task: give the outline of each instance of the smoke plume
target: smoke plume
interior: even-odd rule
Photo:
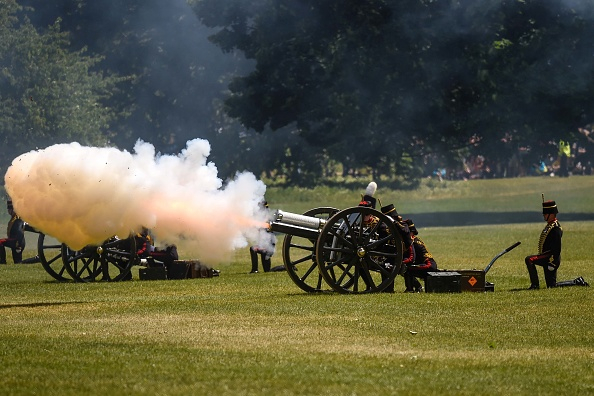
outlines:
[[[14,159],[5,176],[5,186],[17,213],[32,226],[77,250],[87,245],[96,245],[115,235],[123,239],[143,226],[152,230],[158,247],[168,244],[176,244],[180,254],[214,264],[226,260],[234,249],[247,246],[249,240],[257,242],[259,231],[267,218],[259,203],[264,200],[265,185],[250,173],[241,173],[224,185],[218,176],[215,164],[207,161],[211,146],[206,140],[196,139],[187,142],[186,148],[178,155],[157,155],[152,144],[138,140],[132,153],[114,148],[85,147],[77,143],[61,144],[24,154]]]

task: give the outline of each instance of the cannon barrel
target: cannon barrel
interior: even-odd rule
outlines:
[[[271,231],[312,239],[317,239],[322,229],[326,223],[325,219],[303,215],[277,210],[274,214],[273,218],[269,223],[269,230]]]

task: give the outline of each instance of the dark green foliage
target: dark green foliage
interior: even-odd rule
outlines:
[[[110,122],[115,116],[115,112],[105,104],[118,80],[93,69],[102,58],[86,55],[84,48],[77,51],[69,50],[68,33],[61,31],[59,21],[52,25],[43,33],[39,33],[26,18],[19,18],[17,13],[20,9],[13,0],[2,0],[0,18],[0,169],[4,169],[15,156],[39,146],[76,140],[86,144],[103,145],[109,140],[105,133]]]
[[[521,145],[538,155],[550,150],[549,141],[567,137],[594,118],[594,99],[588,93],[594,88],[593,37],[594,4],[587,1],[564,2],[531,0],[519,1],[441,1],[407,0],[342,1],[332,0],[313,1],[275,0],[245,1],[193,0],[194,9],[203,23],[219,30],[210,39],[226,51],[239,50],[257,62],[254,72],[234,79],[230,86],[231,96],[225,101],[228,114],[257,131],[293,126],[309,144],[324,148],[331,158],[350,161],[355,166],[379,167],[389,161],[399,165],[406,152],[418,165],[425,154],[437,152],[450,156],[452,151],[467,147],[467,153],[480,153],[496,159],[510,158]],[[502,153],[506,146],[498,144],[508,133],[516,143]]]
[[[521,162],[529,164],[556,152],[554,145],[559,139],[578,141],[576,129],[594,121],[594,39],[594,3],[588,0],[371,0],[367,1],[341,0],[107,0],[103,1],[63,0],[47,1],[23,0],[1,0],[1,115],[3,152],[3,160],[36,146],[74,140],[92,144],[110,143],[129,150],[139,137],[152,143],[162,153],[178,153],[189,139],[200,137],[212,142],[212,158],[224,179],[244,170],[308,187],[327,179],[340,167],[346,176],[362,172],[400,184],[403,178],[411,184],[437,167],[459,168],[463,159],[482,154],[488,162],[505,164],[522,150]]]

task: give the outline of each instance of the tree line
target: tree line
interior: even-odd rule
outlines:
[[[481,157],[495,169],[519,156],[528,164],[554,154],[558,140],[582,141],[577,128],[585,128],[594,121],[594,39],[594,4],[587,0],[370,0],[366,2],[345,0],[127,0],[95,2],[80,0],[35,1],[31,0],[0,0],[0,109],[1,171],[19,153],[56,143],[76,140],[84,144],[113,145],[129,150],[138,138],[151,142],[162,153],[178,153],[188,139],[202,137],[211,141],[213,161],[224,179],[242,170],[306,187],[326,181],[339,171],[346,175],[369,169],[373,177],[384,177],[410,185],[436,168],[458,168],[471,157]],[[591,142],[582,142],[593,152]]]

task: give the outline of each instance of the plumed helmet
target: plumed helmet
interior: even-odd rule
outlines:
[[[370,182],[367,187],[360,203],[359,202],[359,206],[371,207],[371,208],[375,209],[377,200],[373,196],[375,193],[377,189],[377,184],[374,182]]]

